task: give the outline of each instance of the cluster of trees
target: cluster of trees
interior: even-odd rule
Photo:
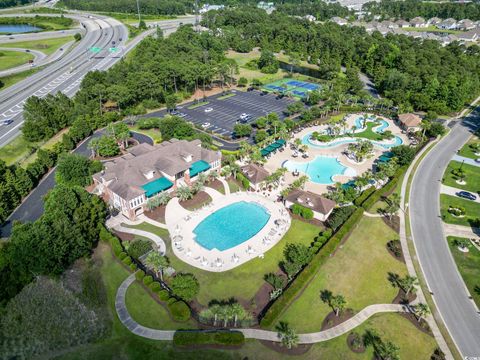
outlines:
[[[127,0],[115,0],[101,1],[101,2],[93,0],[61,0],[58,5],[72,9],[91,11],[97,11],[114,12],[135,14],[137,11],[137,3]],[[193,3],[186,0],[169,0],[165,1],[149,0],[143,0],[139,2],[140,10],[141,14],[162,15],[182,15],[193,12]]]
[[[106,215],[106,207],[101,199],[88,193],[80,187],[69,187],[59,183],[45,198],[44,213],[39,219],[32,223],[14,224],[13,231],[9,241],[0,248],[0,304],[4,303],[15,295],[38,275],[56,275],[60,274],[77,259],[90,253],[94,243],[98,240],[99,232],[99,224],[103,223]]]
[[[276,5],[276,11],[290,15],[297,16],[302,16],[311,15],[315,16],[318,21],[324,21],[336,16],[346,18],[354,15],[354,12],[343,6],[338,3],[328,3],[321,0],[310,0],[312,1],[291,2],[286,2]]]
[[[244,309],[242,305],[237,302],[233,299],[227,301],[214,301],[210,303],[207,309],[201,311],[199,315],[202,322],[212,323],[214,327],[215,326],[222,324],[225,329],[229,323],[235,327],[239,324],[243,323],[247,320],[251,320],[251,315]]]
[[[92,175],[102,170],[103,166],[99,161],[93,161],[81,155],[66,153],[64,153],[59,156],[55,177],[57,183],[64,184],[68,186],[77,186],[84,187],[92,183]]]
[[[3,0],[1,1],[0,2],[0,8],[5,8],[24,5],[30,3],[30,0]]]
[[[303,244],[298,244],[290,243],[285,246],[284,251],[284,259],[281,263],[281,266],[287,275],[289,280],[291,280],[305,265],[309,263],[312,257],[312,254],[310,250],[307,246]]]
[[[415,17],[420,16],[428,19],[434,17],[438,17],[443,19],[452,18],[459,20],[463,19],[480,20],[480,4],[477,2],[426,2],[419,0],[408,0],[404,1],[392,0],[383,0],[380,2],[369,2],[363,5],[362,10],[367,12],[371,17],[379,15],[383,18],[392,18],[409,20]]]
[[[326,79],[340,79],[342,67],[358,69],[365,73],[373,80],[381,94],[399,108],[400,113],[413,110],[434,111],[441,114],[459,110],[478,95],[480,87],[480,49],[477,45],[466,47],[456,42],[443,47],[436,41],[426,41],[405,36],[391,35],[384,37],[377,33],[369,34],[361,27],[342,27],[332,23],[317,24],[275,12],[270,15],[260,10],[241,8],[209,12],[203,16],[203,24],[209,27],[234,50],[245,52],[250,51],[257,46],[275,52],[297,53],[302,58],[318,66],[319,75]],[[343,88],[349,83],[340,81],[336,86],[344,93],[349,91]]]

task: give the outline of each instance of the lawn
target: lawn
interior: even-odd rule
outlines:
[[[236,94],[234,93],[231,93],[224,95],[217,98],[219,100],[223,100],[236,96]]]
[[[447,239],[450,249],[459,271],[470,293],[478,307],[480,307],[480,251],[472,244],[470,245],[468,253],[464,253],[458,250],[458,248],[455,244],[455,240],[461,238],[450,236]]]
[[[54,38],[37,40],[31,41],[26,41],[0,44],[0,47],[12,47],[30,49],[41,51],[47,55],[54,53],[58,49],[68,42],[74,41],[73,36],[66,36],[64,37]]]
[[[153,139],[154,143],[158,144],[158,143],[162,142],[162,137],[160,131],[157,129],[139,129],[138,125],[133,125],[135,126],[130,126],[130,128],[131,130],[145,135],[148,136]]]
[[[0,78],[4,85],[0,90],[3,90],[15,84],[16,83],[21,81],[37,72],[42,69],[42,67],[39,67],[31,69],[19,73],[3,77]]]
[[[235,181],[231,180],[227,180],[228,185],[230,190],[230,193],[234,193],[239,191],[239,186]]]
[[[283,252],[284,246],[288,243],[301,243],[306,245],[310,244],[321,229],[316,226],[308,224],[298,220],[293,220],[290,228],[283,238],[271,249],[266,253],[264,259],[255,258],[248,262],[241,265],[234,269],[224,272],[218,273],[210,272],[188,265],[174,255],[171,248],[169,240],[167,242],[167,255],[173,268],[179,271],[193,273],[200,283],[200,292],[197,299],[202,305],[207,305],[210,300],[217,299],[225,299],[229,297],[250,301],[259,289],[264,283],[263,276],[268,273],[277,271],[279,262],[283,257]],[[166,230],[158,228],[152,225],[143,223],[143,224],[128,227],[137,228],[155,233],[166,240],[165,234]]]
[[[441,213],[443,221],[447,223],[467,226],[471,226],[469,220],[473,220],[476,218],[480,217],[480,204],[476,202],[445,194],[440,194],[440,201]],[[461,207],[465,208],[466,214],[464,217],[456,217],[447,212],[449,206],[457,207]]]
[[[474,136],[459,150],[458,155],[469,158],[474,159],[478,158],[479,156],[475,154],[470,145],[474,144],[478,144],[480,143],[480,139],[478,137]]]
[[[235,75],[238,81],[239,77],[244,77],[248,80],[256,79],[260,80],[263,84],[270,83],[283,78],[287,72],[283,70],[279,70],[276,74],[265,74],[258,70],[250,69],[245,67],[246,63],[254,59],[258,59],[260,56],[260,52],[239,53],[231,50],[226,53],[227,58],[230,58],[235,60],[239,66],[239,74]]]
[[[195,104],[188,106],[188,109],[191,110],[195,109],[202,106],[208,105],[210,103],[207,101],[202,101],[200,102],[199,102]]]
[[[426,27],[419,27],[421,28],[413,27],[407,27],[402,29],[406,31],[425,32],[435,32],[440,33],[457,34],[462,33],[464,32],[460,30],[440,29],[435,26],[430,26]]]
[[[0,48],[0,71],[6,70],[12,68],[28,63],[29,60],[33,60],[34,56],[30,53],[17,51],[1,50]]]
[[[392,272],[402,276],[406,275],[406,266],[391,256],[386,249],[386,243],[393,239],[398,239],[398,235],[379,218],[364,217],[345,243],[327,263],[321,267],[317,275],[300,296],[281,316],[281,320],[287,321],[300,332],[311,332],[320,330],[322,322],[331,309],[321,301],[319,293],[323,290],[329,290],[335,294],[343,295],[347,303],[347,308],[359,311],[370,304],[391,303],[397,294],[397,289],[392,286],[388,280],[388,273]],[[311,311],[312,307],[315,311]]]
[[[132,25],[138,25],[138,17],[137,13],[126,13],[104,12],[91,12],[94,13],[109,16],[125,24]],[[142,14],[141,18],[147,23],[149,22],[167,20],[172,19],[176,19],[176,16],[162,15],[154,15]]]
[[[0,148],[0,160],[4,161],[9,165],[19,162],[26,159],[33,152],[32,147],[39,145],[34,143],[27,141],[21,135],[16,137],[16,138],[6,145]]]
[[[456,188],[465,190],[470,191],[475,193],[480,192],[480,167],[474,166],[475,165],[463,164],[457,161],[451,161],[446,169],[442,180],[443,184]],[[452,174],[452,170],[459,168],[461,166],[465,173],[465,178],[466,184],[462,185],[456,182],[456,177]]]
[[[366,128],[364,131],[352,134],[353,137],[369,139],[370,140],[378,141],[382,141],[383,137],[378,133],[372,130],[374,127],[378,127],[380,123],[378,122],[367,122],[366,124]]]

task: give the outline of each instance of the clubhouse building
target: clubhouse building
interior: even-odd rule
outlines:
[[[213,171],[219,171],[221,167],[221,153],[202,148],[200,140],[189,141],[173,139],[154,146],[144,143],[128,148],[128,153],[105,163],[103,171],[93,175],[94,182],[98,191],[110,205],[117,209],[125,216],[131,220],[135,220],[138,215],[143,213],[147,201],[163,192],[172,192],[180,186],[190,186],[197,180],[199,173],[209,173]]]

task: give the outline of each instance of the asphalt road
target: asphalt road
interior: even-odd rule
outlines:
[[[44,210],[43,199],[46,194],[55,186],[55,176],[56,168],[54,168],[38,185],[16,210],[11,215],[6,222],[0,229],[0,237],[8,237],[11,233],[13,221],[30,222],[34,221],[42,215]],[[88,157],[91,155],[91,151],[88,147],[88,143],[94,138],[101,136],[105,132],[102,129],[94,134],[73,151],[73,153]],[[141,143],[148,143],[153,146],[153,142],[151,138],[145,135],[133,132],[132,133],[132,137]]]
[[[480,118],[478,113],[468,117],[460,123],[452,128],[449,134],[431,151],[426,156],[416,171],[412,184],[410,196],[410,213],[412,233],[419,261],[430,291],[441,315],[451,335],[463,356],[480,357],[480,315],[469,297],[462,279],[450,252],[444,233],[440,211],[439,195],[442,176],[450,160],[469,138],[474,128],[480,126]]]

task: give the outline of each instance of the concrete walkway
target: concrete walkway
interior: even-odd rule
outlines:
[[[407,241],[406,228],[405,212],[408,211],[408,203],[405,202],[407,185],[411,174],[418,159],[429,149],[431,145],[428,145],[421,150],[417,155],[414,161],[410,165],[405,174],[401,188],[401,209],[398,214],[400,219],[400,230],[399,235],[403,254],[409,275],[412,276],[417,277],[416,272],[408,246],[408,241],[414,241],[410,236]],[[453,359],[453,356],[433,316],[429,314],[426,319],[431,329],[435,339],[438,345],[448,360]],[[418,287],[417,296],[417,301],[421,303],[427,303],[425,296],[421,287]],[[434,142],[438,142],[437,138]]]
[[[299,344],[309,344],[327,341],[347,333],[363,323],[374,314],[388,312],[408,312],[409,310],[407,306],[396,304],[374,304],[366,307],[354,316],[346,321],[330,329],[313,333],[299,334]],[[155,340],[161,340],[172,341],[176,330],[162,330],[147,328],[137,323],[130,315],[126,306],[125,298],[128,287],[135,281],[135,275],[131,274],[120,286],[117,291],[115,303],[115,307],[119,318],[123,325],[133,333],[144,338]],[[239,329],[235,328],[234,330],[240,331],[244,334],[245,338],[271,341],[276,342],[281,342],[276,331],[272,331],[257,329]]]
[[[452,159],[453,160],[461,162],[463,162],[466,164],[474,166],[480,167],[480,163],[477,162],[473,159],[465,157],[458,155],[454,155]],[[479,157],[480,159],[480,156]]]
[[[378,214],[372,213],[365,211],[364,214],[365,216],[370,217],[383,217],[384,215],[377,213]]]
[[[473,239],[474,238],[480,239],[480,228],[473,228],[469,226],[456,225],[452,224],[443,223],[444,231],[446,236],[456,236]]]
[[[228,182],[222,177],[218,177],[217,179],[223,184],[225,192],[225,195],[229,195],[230,193],[230,188]]]
[[[440,193],[441,193],[457,197],[459,197],[455,194],[460,191],[466,191],[464,190],[448,186],[441,184],[440,189]],[[480,198],[479,196],[475,194],[477,196],[476,200],[472,200],[461,198],[462,199],[466,201],[472,201],[478,203],[480,203]]]

